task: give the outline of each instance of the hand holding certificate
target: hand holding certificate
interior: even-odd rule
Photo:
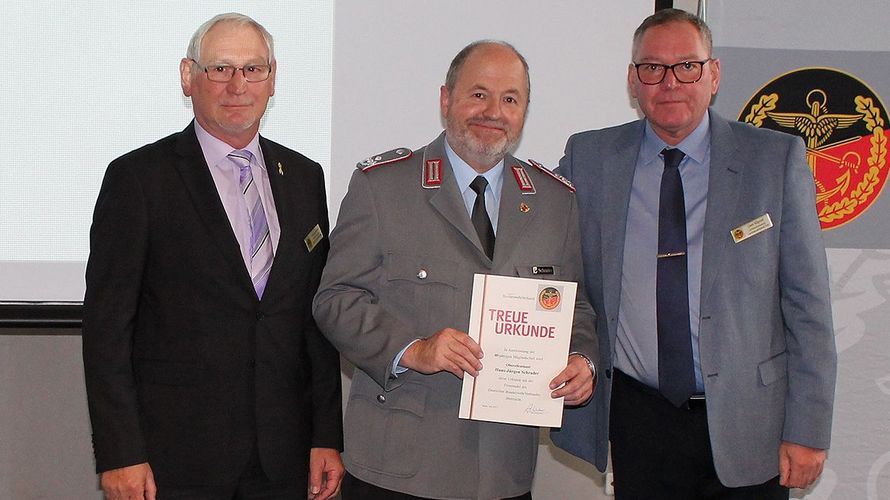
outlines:
[[[475,377],[464,375],[459,418],[529,425],[559,427],[562,421],[563,398],[552,398],[549,382],[566,367],[568,356],[577,287],[577,283],[475,274],[470,320],[469,335],[486,352],[483,370]]]

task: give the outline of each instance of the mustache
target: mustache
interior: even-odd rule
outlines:
[[[495,120],[483,118],[473,118],[468,121],[468,124],[472,125],[476,125],[503,130],[507,130],[508,126],[504,121],[499,120]]]

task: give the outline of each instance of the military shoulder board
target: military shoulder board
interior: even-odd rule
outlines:
[[[567,179],[561,175],[555,173],[538,162],[528,158],[528,162],[535,167],[540,171],[546,175],[556,180],[566,186],[570,191],[574,193],[576,189],[572,182]]]
[[[376,155],[369,157],[362,161],[356,164],[356,168],[366,172],[376,167],[401,161],[411,157],[413,153],[411,149],[402,147],[395,149]]]

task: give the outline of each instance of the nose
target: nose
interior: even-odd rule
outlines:
[[[501,110],[502,102],[500,99],[493,99],[488,100],[486,104],[485,109],[483,110],[485,118],[490,119],[497,119],[501,117],[502,113],[502,108]]]
[[[244,74],[243,68],[237,68],[232,77],[227,84],[227,88],[230,93],[236,94],[240,94],[245,92],[247,88],[248,83]]]
[[[669,89],[675,88],[681,84],[677,79],[672,69],[666,69],[665,75],[660,85],[661,85]]]

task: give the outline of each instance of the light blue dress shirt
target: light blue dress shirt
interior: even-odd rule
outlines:
[[[669,146],[658,137],[647,121],[644,136],[636,162],[627,215],[616,343],[613,357],[614,367],[653,388],[658,388],[657,324],[656,315],[656,289],[659,199],[661,178],[664,168],[661,151]],[[675,147],[683,151],[686,155],[679,167],[684,193],[687,229],[688,290],[694,367],[697,391],[704,392],[700,363],[699,344],[701,273],[704,223],[706,213],[710,158],[710,141],[709,118],[706,112],[703,120],[693,132]]]
[[[488,183],[485,194],[486,209],[496,236],[497,232],[498,215],[503,179],[504,163],[503,159],[485,173],[480,174],[476,171],[457,155],[450,146],[446,136],[445,147],[446,154],[451,165],[460,192],[463,198],[469,214],[472,215],[472,211],[476,198],[476,193],[469,186],[478,175],[483,175]]]

